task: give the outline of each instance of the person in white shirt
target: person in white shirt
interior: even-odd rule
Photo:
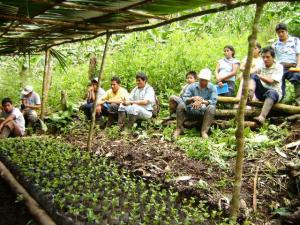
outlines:
[[[0,139],[2,138],[6,138],[10,136],[14,137],[23,136],[25,133],[25,121],[23,115],[19,109],[18,108],[14,108],[12,101],[10,98],[4,98],[2,101],[2,106],[3,110],[0,115],[0,126]]]
[[[25,119],[27,128],[28,127],[32,127],[38,120],[38,115],[36,111],[37,110],[41,108],[41,102],[39,94],[33,91],[33,87],[29,85],[23,88],[21,95],[21,110]]]
[[[153,88],[147,83],[148,77],[143,73],[141,72],[136,75],[136,82],[137,86],[132,90],[127,101],[125,98],[119,108],[118,119],[118,124],[121,130],[124,128],[126,115],[127,113],[128,119],[127,128],[131,128],[134,124],[137,119],[141,119],[146,120],[152,117],[153,106],[155,103],[155,93]]]
[[[264,63],[261,68],[258,69],[258,73],[252,76],[250,81],[249,90],[248,100],[251,101],[254,95],[261,101],[264,101],[263,107],[259,116],[254,118],[258,123],[263,124],[273,105],[281,100],[283,95],[282,88],[283,66],[280,64],[275,62],[275,50],[271,47],[267,47],[262,49],[262,56]]]

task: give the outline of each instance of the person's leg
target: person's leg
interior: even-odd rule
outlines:
[[[8,128],[10,127],[4,126],[0,132],[0,139],[3,139],[9,137],[11,133],[11,130]]]
[[[290,81],[294,86],[295,96],[296,104],[299,105],[300,105],[300,72],[291,72],[287,71],[290,69],[286,68],[284,70],[284,75],[282,81],[282,88],[283,96],[285,96],[286,90],[286,80]]]
[[[6,124],[5,125],[2,130],[1,133],[1,138],[4,138],[10,136],[10,135],[14,137],[18,137],[23,136],[23,134],[20,127],[19,126],[15,121],[11,121]]]
[[[254,117],[254,121],[255,119],[258,123],[263,124],[265,122],[266,118],[269,113],[271,109],[274,104],[275,103],[279,101],[279,97],[278,93],[274,90],[270,90],[272,89],[265,91],[264,98],[265,98],[264,102],[260,115],[258,117]]]
[[[178,105],[176,112],[176,121],[177,125],[176,126],[176,130],[174,134],[174,137],[177,137],[183,133],[183,126],[186,115],[186,107],[184,103],[182,103]]]
[[[26,119],[27,123],[27,126],[30,127],[34,127],[35,124],[38,120],[38,116],[36,111],[34,110],[28,110],[27,113],[27,121]]]
[[[169,108],[170,116],[175,113],[176,113],[176,111],[178,104],[179,99],[182,99],[178,96],[172,95],[171,97],[170,95],[169,102]]]
[[[81,109],[82,109],[86,117],[86,118],[90,120],[92,116],[93,103],[87,103],[83,105],[82,105]]]
[[[117,121],[118,115],[118,111],[119,105],[117,104],[110,104],[110,107],[108,109],[108,118],[106,126],[109,127],[111,127],[114,123],[115,122]]]
[[[203,120],[201,130],[201,137],[206,139],[207,137],[208,139],[208,131],[213,121],[216,111],[216,110],[215,106],[209,105],[206,108],[203,118]]]
[[[263,87],[262,83],[261,83],[260,79],[257,75],[253,75],[250,80],[249,87],[248,100],[251,101],[252,101],[255,93],[256,98],[260,100],[260,101],[264,101],[265,98],[264,95],[266,93],[267,89]]]

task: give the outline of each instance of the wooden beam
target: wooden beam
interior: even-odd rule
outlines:
[[[89,131],[87,145],[87,150],[90,151],[91,151],[92,143],[94,132],[95,123],[96,119],[96,109],[98,100],[98,94],[96,94],[96,97],[94,102],[92,114],[92,118]],[[100,69],[98,76],[98,80],[97,91],[96,93],[99,93],[101,86],[101,80],[104,68],[105,62],[108,46],[109,41],[111,36],[109,32],[107,32],[106,40],[102,57]]]
[[[49,47],[45,52],[45,57],[44,74],[43,80],[42,97],[41,113],[40,117],[42,121],[43,120],[46,112],[47,110],[47,105],[49,88],[50,84],[51,74],[51,56],[50,52],[51,50]]]
[[[33,199],[25,189],[15,178],[2,162],[0,160],[0,175],[3,180],[8,184],[13,192],[17,195],[18,195],[22,196],[24,203],[27,208],[29,212],[38,223],[42,225],[56,225],[56,224],[52,219],[46,212],[46,211],[42,209],[38,203]]]

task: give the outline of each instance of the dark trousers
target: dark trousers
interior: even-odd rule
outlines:
[[[300,84],[300,72],[289,72],[289,68],[284,67],[286,68],[284,68],[284,73],[282,81],[282,88],[283,96],[285,96],[286,90],[286,80],[288,80],[294,85]]]
[[[255,82],[256,86],[255,91],[255,95],[260,101],[264,101],[267,98],[271,98],[274,102],[278,102],[279,100],[279,95],[276,91],[272,89],[268,89],[263,86],[260,79],[257,75],[252,75],[251,77]]]

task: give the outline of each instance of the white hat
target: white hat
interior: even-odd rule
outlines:
[[[92,82],[97,82],[98,84],[98,77],[94,77],[91,81]]]
[[[26,85],[22,91],[22,95],[27,95],[33,91],[33,87],[29,85],[27,85],[27,87]]]
[[[210,69],[206,68],[204,69],[202,69],[199,74],[198,77],[199,79],[203,79],[209,81],[210,81],[212,73]]]

